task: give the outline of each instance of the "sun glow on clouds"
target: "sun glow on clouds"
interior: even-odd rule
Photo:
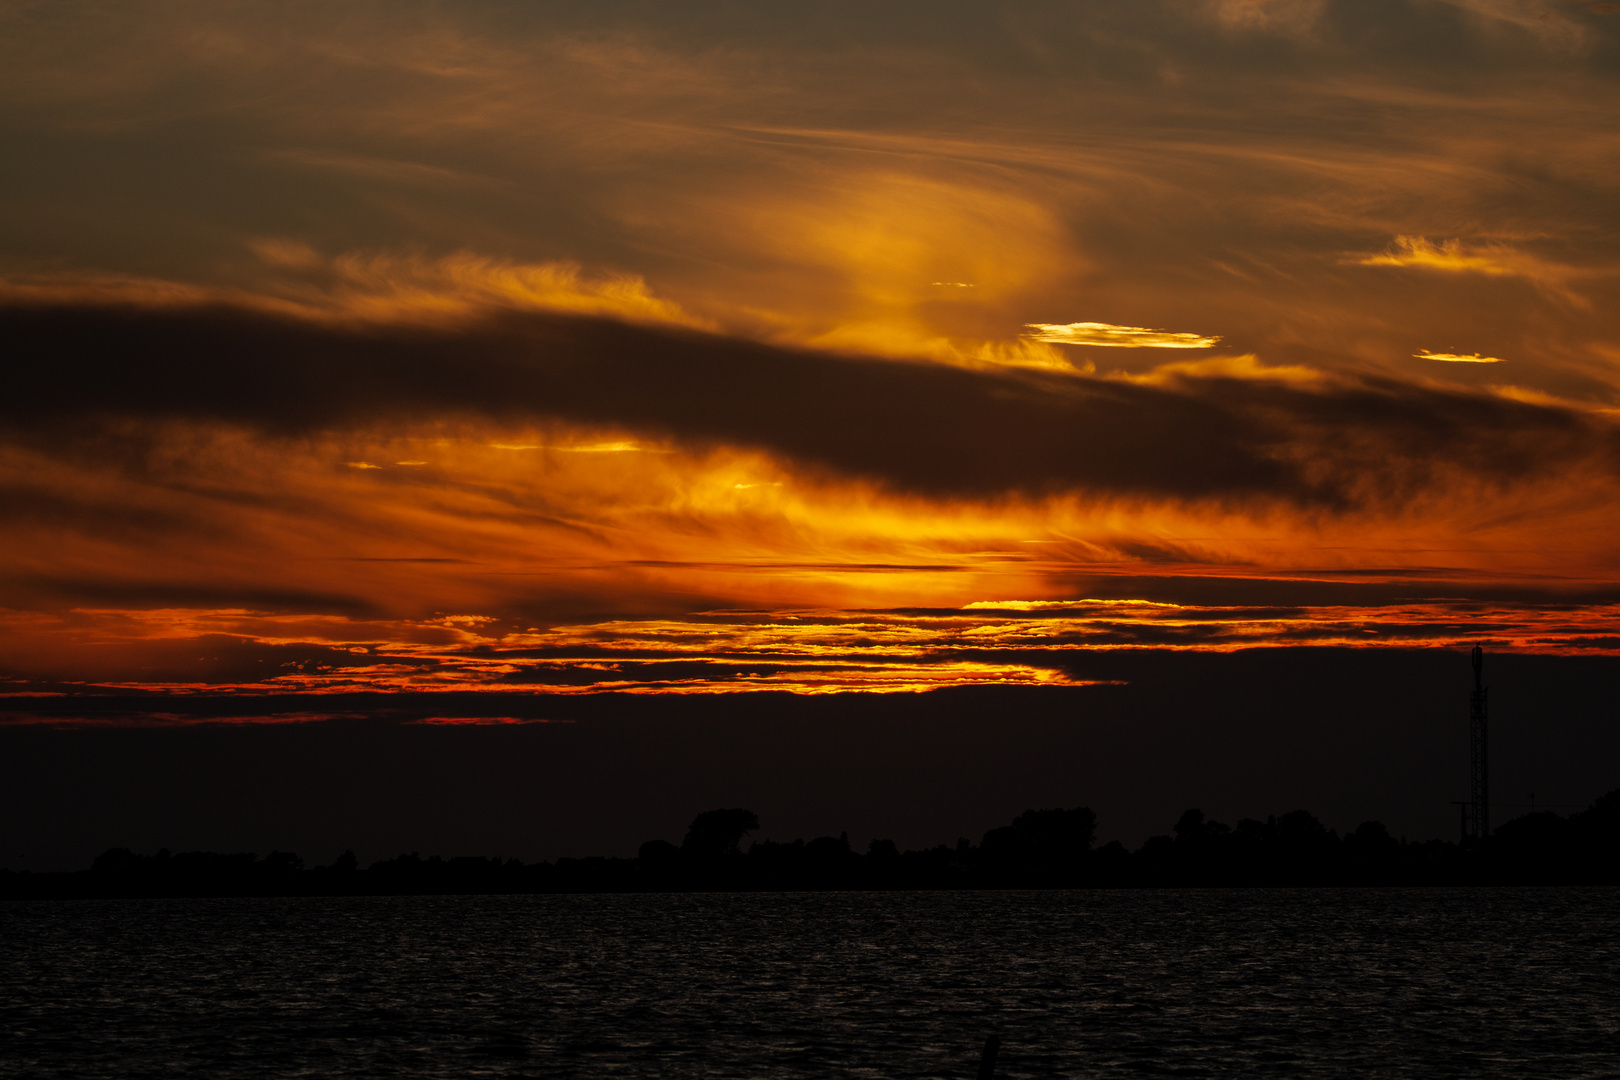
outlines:
[[[1577,307],[1590,307],[1590,300],[1570,288],[1569,283],[1582,274],[1576,268],[1560,264],[1505,244],[1466,245],[1459,239],[1446,240],[1437,244],[1422,236],[1400,235],[1385,252],[1354,260],[1361,266],[1419,269],[1449,274],[1463,274],[1502,278],[1522,278],[1543,291]]]
[[[284,241],[261,241],[251,246],[273,273],[256,281],[253,289],[199,285],[140,277],[73,272],[43,272],[0,276],[0,301],[12,303],[95,303],[157,308],[217,304],[248,307],[306,319],[371,322],[381,324],[438,323],[479,318],[498,311],[549,311],[709,330],[714,324],[683,311],[678,304],[654,296],[643,278],[615,273],[589,277],[579,264],[565,262],[526,264],[464,252],[436,258],[379,251],[351,252],[328,258],[306,246]]]
[[[1028,296],[1085,270],[1088,261],[1063,245],[1064,228],[1041,199],[962,168],[918,172],[853,166],[827,157],[805,165],[803,172],[723,197],[710,192],[687,194],[672,204],[639,205],[622,211],[630,221],[697,245],[724,235],[746,273],[718,267],[683,289],[682,302],[735,332],[776,342],[902,359],[924,359],[966,368],[1007,367],[1067,372],[1084,369],[1045,344],[1028,338],[1004,339],[1005,311]]]
[[[1505,248],[1478,250],[1465,248],[1460,240],[1452,239],[1435,244],[1423,236],[1402,236],[1395,237],[1391,250],[1358,260],[1363,266],[1415,267],[1457,273],[1476,273],[1491,276],[1504,276],[1519,273],[1513,264],[1515,253]]]
[[[95,680],[93,689],[182,694],[417,692],[688,694],[766,691],[904,693],[970,685],[1080,687],[1118,682],[1087,677],[1080,670],[1100,651],[1154,649],[1227,652],[1239,649],[1315,646],[1366,648],[1465,648],[1476,642],[1525,653],[1620,655],[1620,606],[1482,604],[1464,601],[1309,607],[1217,606],[1092,599],[1083,601],[987,601],[953,609],[712,611],[662,619],[616,620],[523,630],[483,617],[448,617],[418,623],[297,619],[250,611],[83,611],[58,619],[4,617],[0,627],[22,628],[63,646],[119,651],[150,669],[166,662],[166,672]],[[15,681],[0,691],[19,715],[41,691]],[[219,678],[220,657],[232,653],[236,669],[258,667],[258,677]],[[52,694],[93,688],[85,684],[53,683]],[[294,719],[319,720],[329,715],[311,707]]]
[[[1079,322],[1066,324],[1031,323],[1026,326],[1035,332],[1027,336],[1036,341],[1059,344],[1130,348],[1163,348],[1180,349],[1209,348],[1219,343],[1220,337],[1094,322]]]
[[[644,452],[659,453],[670,452],[662,449],[644,446],[632,441],[616,440],[615,441],[574,445],[523,444],[495,443],[489,444],[495,449],[519,451],[538,450],[549,450],[567,453],[640,453]]]
[[[209,520],[209,530],[69,532],[20,521],[7,531],[8,595],[36,608],[0,614],[0,638],[15,693],[135,690],[177,693],[524,690],[548,693],[908,692],[963,685],[1087,685],[1069,665],[1094,649],[1161,648],[1210,650],[1312,644],[1364,647],[1458,645],[1481,638],[1527,651],[1615,651],[1614,608],[1418,603],[1364,607],[1226,607],[1136,599],[1072,599],[1070,580],[1136,576],[1366,582],[1369,551],[1404,590],[1468,590],[1470,581],[1500,580],[1502,540],[1473,520],[1475,549],[1456,545],[1453,525],[1432,512],[1393,526],[1375,521],[1337,529],[1338,549],[1324,548],[1312,524],[1131,500],[927,500],[803,474],[766,456],[733,451],[636,453],[641,444],[602,432],[557,428],[491,441],[489,432],[442,431],[431,438],[344,437],[368,461],[431,461],[425,468],[333,471],[346,457],[334,446],[264,442],[235,432],[193,433],[154,459],[144,483],[11,452],[5,468],[61,493],[84,492],[116,520],[120,504],[161,511],[145,522]],[[36,568],[79,577],[76,592],[267,593],[307,613],[236,607],[86,605],[40,592]],[[1540,557],[1516,564],[1521,581],[1579,571],[1580,529],[1564,521],[1558,542],[1531,545]],[[624,610],[613,618],[569,619],[580,608]],[[1444,546],[1453,569],[1436,571],[1432,561]],[[721,605],[692,612],[693,595]]]
[[[825,7],[732,20],[722,46],[685,10],[427,5],[333,14],[320,6],[103,9],[60,0],[47,20],[25,5],[0,12],[7,134],[31,167],[5,175],[3,316],[61,310],[48,334],[9,354],[0,420],[0,672],[32,694],[47,684],[222,689],[848,690],[1085,681],[1071,663],[1094,649],[1461,645],[1480,639],[1531,651],[1612,651],[1614,607],[1558,599],[1610,595],[1620,566],[1615,404],[1620,401],[1620,260],[1604,222],[1620,171],[1612,118],[1612,4],[1402,0],[1177,0],[942,9],[926,40]],[[1326,607],[1303,599],[1371,582],[1414,598],[1535,593],[1539,606],[1441,600]],[[114,308],[164,329],[139,343],[112,332],[69,356],[49,347]],[[1448,364],[1512,362],[1514,386],[1462,386],[1481,372],[1399,364],[1416,339],[1482,350],[1414,354]],[[1211,581],[1254,607],[1200,604]],[[1102,313],[1151,325],[1025,320]],[[1093,347],[1123,369],[1093,378]]]
[[[555,311],[697,328],[712,328],[712,322],[689,315],[676,304],[653,295],[643,278],[618,273],[588,278],[579,265],[567,262],[525,264],[463,252],[437,258],[381,252],[350,252],[328,259],[309,249],[306,258],[288,261],[279,246],[260,245],[256,249],[270,266],[297,272],[297,276],[271,282],[276,294],[308,313],[387,322],[465,318],[503,309]]]
[[[1089,599],[1072,600],[1015,600],[975,601],[965,605],[963,610],[997,610],[1020,611],[1061,610],[1065,608],[1090,608],[1094,607],[1127,608],[1134,606],[1144,607],[1179,608],[1183,605],[1136,599],[1110,600]]]
[[[1114,373],[1109,377],[1142,385],[1166,386],[1190,379],[1240,379],[1252,381],[1271,381],[1298,385],[1324,382],[1328,377],[1324,372],[1301,365],[1268,365],[1252,354],[1239,354],[1163,363],[1142,374],[1134,375],[1124,372]]]
[[[1426,350],[1421,350],[1413,356],[1417,358],[1446,362],[1475,363],[1501,363],[1505,361],[1500,358],[1483,356],[1477,353],[1471,354],[1439,353]]]
[[[383,430],[288,441],[222,428],[169,431],[139,476],[128,475],[118,454],[106,462],[56,459],[13,446],[0,461],[21,492],[74,510],[71,529],[41,517],[16,517],[4,537],[10,595],[38,595],[44,569],[83,590],[286,592],[310,603],[395,611],[410,607],[468,611],[550,606],[579,589],[632,609],[650,596],[700,594],[721,605],[962,604],[987,595],[1063,598],[1068,574],[1119,572],[1249,574],[1364,568],[1370,558],[1394,575],[1444,559],[1461,578],[1602,575],[1605,501],[1594,497],[1571,511],[1559,490],[1530,488],[1476,505],[1460,480],[1441,498],[1415,499],[1404,513],[1355,515],[1332,524],[1334,547],[1323,546],[1321,522],[1261,503],[1246,508],[1157,497],[1069,493],[981,498],[924,497],[802,468],[755,450],[654,446],[610,432],[560,426],[508,435],[446,426],[424,436]],[[145,507],[140,528],[101,526]],[[431,462],[392,470],[374,462]]]
[[[65,454],[32,435],[0,439],[0,470],[18,512],[0,539],[0,581],[17,614],[0,625],[9,671],[29,686],[341,690],[533,688],[678,693],[770,687],[808,693],[999,683],[1059,686],[1080,678],[1055,659],[1093,648],[1229,648],[1471,641],[1487,625],[1523,649],[1601,650],[1608,607],[1581,615],[1504,612],[1495,624],[1462,625],[1450,604],[1239,611],[1164,602],[1179,578],[1276,583],[1395,582],[1408,595],[1466,595],[1480,585],[1556,590],[1601,585],[1612,577],[1615,478],[1602,453],[1609,422],[1557,406],[1362,383],[1253,355],[1166,363],[1143,375],[1087,380],[948,370],[751,345],[733,365],[707,368],[723,340],[647,332],[625,339],[642,367],[600,351],[570,360],[569,330],[596,333],[599,324],[540,322],[546,348],[532,357],[509,354],[524,338],[486,339],[459,327],[429,357],[452,365],[452,382],[432,368],[425,398],[399,398],[398,415],[283,433],[307,397],[291,395],[291,414],[244,412],[237,396],[221,404],[239,421],[176,419],[166,411],[107,426],[95,447]],[[342,351],[396,340],[327,327],[266,358],[280,387],[293,378],[292,355],[323,355],[315,384],[334,397],[354,376],[341,367]],[[508,403],[543,412],[555,399],[589,412],[686,364],[636,402],[636,422],[514,421]],[[1461,450],[1430,439],[1427,417],[1477,416],[1492,435],[1483,460],[1471,441]],[[1097,595],[1085,582],[1157,580],[1132,602],[1075,597]],[[748,422],[729,437],[679,425],[689,413]],[[380,369],[402,393],[410,367],[359,368],[368,404]],[[579,370],[583,378],[522,385],[530,371]],[[496,371],[488,398],[445,399]],[[748,385],[756,370],[797,371],[791,382]],[[140,322],[120,322],[117,341],[138,352]],[[621,396],[601,400],[584,394],[608,377]],[[1001,416],[982,436],[961,417]],[[152,598],[148,614],[118,601],[133,594]],[[889,396],[877,402],[845,388],[874,385]],[[998,459],[996,441],[1034,436]],[[248,319],[247,338],[284,324]]]
[[[805,243],[826,262],[867,260],[842,268],[850,274],[849,293],[818,302],[813,295],[797,297],[796,310],[739,307],[714,298],[698,299],[709,312],[700,316],[657,294],[641,276],[611,272],[592,274],[573,262],[526,264],[464,251],[436,258],[390,251],[351,251],[328,257],[301,243],[265,239],[249,245],[267,269],[250,288],[201,285],[142,277],[75,272],[43,272],[0,275],[0,302],[113,304],[138,308],[193,307],[214,304],[256,309],[299,319],[384,326],[461,324],[504,312],[546,312],[613,318],[630,322],[707,331],[723,330],[770,341],[909,359],[925,359],[967,368],[1006,367],[1063,372],[1090,371],[1047,345],[1060,339],[1026,335],[1007,341],[943,333],[915,311],[929,301],[912,281],[929,245],[917,240],[888,255],[889,265],[873,267],[864,247],[845,252],[835,236],[821,235]],[[1026,274],[1001,268],[999,290],[962,282],[930,283],[999,296],[1023,283]],[[890,230],[903,229],[895,214],[873,212],[872,219],[885,215]]]

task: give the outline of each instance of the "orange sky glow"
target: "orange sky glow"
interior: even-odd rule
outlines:
[[[578,693],[913,692],[960,685],[1088,685],[1083,656],[1098,649],[1463,648],[1620,655],[1620,59],[1620,18],[1609,4],[1404,0],[1398,29],[1348,0],[1153,0],[1137,5],[1039,3],[927,21],[891,12],[671,14],[630,4],[606,14],[515,5],[11,4],[0,8],[0,120],[16,158],[0,175],[0,319],[7,387],[0,418],[0,688],[23,717],[31,698],[137,690],[157,694],[471,690]]]

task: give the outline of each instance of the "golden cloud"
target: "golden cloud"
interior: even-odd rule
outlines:
[[[1227,356],[1215,356],[1195,360],[1177,361],[1161,364],[1142,374],[1115,372],[1109,378],[1141,385],[1163,386],[1187,379],[1235,379],[1269,381],[1297,384],[1318,383],[1328,378],[1323,372],[1303,365],[1267,365],[1252,353]]]
[[[909,693],[955,686],[1120,686],[1116,680],[1077,677],[1070,666],[1111,651],[1145,649],[1208,652],[1287,647],[1459,648],[1481,641],[1516,652],[1549,655],[1620,655],[1614,624],[1620,607],[1414,600],[1362,605],[1181,605],[1122,600],[978,601],[963,606],[857,611],[805,608],[694,611],[665,617],[563,623],[542,629],[479,617],[453,616],[421,621],[293,618],[253,609],[81,609],[65,615],[17,615],[0,611],[0,635],[24,672],[76,676],[104,689],[161,690],[181,697],[212,692],[323,694],[444,691],[570,695],[595,693],[672,694],[786,691],[797,693]],[[275,717],[284,723],[320,719],[325,712],[305,702],[300,710]],[[0,698],[35,695],[25,680]],[[237,722],[264,723],[272,717],[246,716]]]
[[[1581,307],[1590,307],[1590,300],[1568,288],[1567,283],[1581,273],[1575,268],[1555,263],[1507,245],[1470,246],[1455,238],[1436,244],[1421,236],[1399,235],[1385,252],[1356,259],[1357,265],[1368,266],[1410,268],[1457,274],[1475,274],[1490,277],[1517,277],[1528,281],[1545,292]]]
[[[272,312],[314,321],[356,321],[381,323],[444,322],[479,318],[497,311],[545,311],[612,318],[635,323],[714,329],[714,323],[686,312],[677,304],[654,295],[641,276],[611,273],[589,276],[579,264],[564,262],[528,264],[462,252],[437,258],[387,252],[352,252],[329,258],[303,243],[282,239],[253,240],[249,247],[274,274],[253,288],[201,285],[135,276],[73,272],[14,274],[0,278],[0,303],[26,304],[82,303],[153,308],[188,307],[216,304]]]
[[[567,262],[524,264],[462,252],[436,259],[386,253],[350,253],[331,259],[322,266],[328,276],[317,292],[294,291],[294,298],[352,317],[383,321],[395,321],[476,315],[499,309],[553,311],[696,328],[713,328],[712,322],[689,315],[673,302],[654,296],[644,280],[637,275],[615,274],[587,277],[579,265]]]
[[[968,368],[1012,367],[1068,372],[1084,369],[1048,345],[1028,338],[1006,341],[995,337],[1044,291],[1084,270],[1088,261],[1069,248],[1065,228],[1039,193],[1015,190],[1005,179],[959,163],[925,170],[875,169],[807,156],[789,176],[762,181],[735,178],[711,190],[675,193],[669,200],[638,198],[616,212],[634,230],[714,252],[698,272],[684,271],[679,296],[691,308],[732,331],[767,341],[905,359],[923,359]],[[881,156],[902,159],[921,156],[912,151]]]
[[[1065,324],[1027,323],[1026,327],[1035,332],[1025,336],[1040,342],[1060,344],[1132,348],[1169,348],[1178,349],[1209,348],[1219,343],[1220,337],[1094,322],[1078,322]]]
[[[1413,355],[1417,358],[1448,362],[1471,363],[1497,363],[1506,362],[1501,358],[1484,356],[1478,353],[1469,354],[1444,353],[1421,350]]]
[[[1516,266],[1515,252],[1505,248],[1465,249],[1460,240],[1452,239],[1436,244],[1421,236],[1400,235],[1395,238],[1391,250],[1360,259],[1358,264],[1366,266],[1416,267],[1458,273],[1477,273],[1492,276],[1519,275],[1523,264]]]

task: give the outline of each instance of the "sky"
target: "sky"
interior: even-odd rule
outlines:
[[[323,722],[394,694],[416,721],[533,723],[610,692],[661,700],[771,692],[802,698],[994,689],[1094,695],[1153,679],[1155,656],[1265,652],[1280,672],[1306,649],[1385,655],[1432,649],[1599,662],[1620,652],[1620,5],[1609,0],[1039,0],[1023,3],[140,3],[0,1],[0,293],[0,689],[6,726],[86,727]]]

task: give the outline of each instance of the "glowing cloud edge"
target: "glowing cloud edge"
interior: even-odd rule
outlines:
[[[1479,353],[1471,354],[1437,353],[1426,350],[1421,350],[1413,354],[1415,358],[1446,362],[1471,363],[1501,363],[1506,361],[1501,358],[1483,356]]]
[[[1025,328],[1036,332],[1022,335],[1044,343],[1133,348],[1174,348],[1181,349],[1213,347],[1221,341],[1220,337],[1094,322],[1078,322],[1066,324],[1028,323]]]

